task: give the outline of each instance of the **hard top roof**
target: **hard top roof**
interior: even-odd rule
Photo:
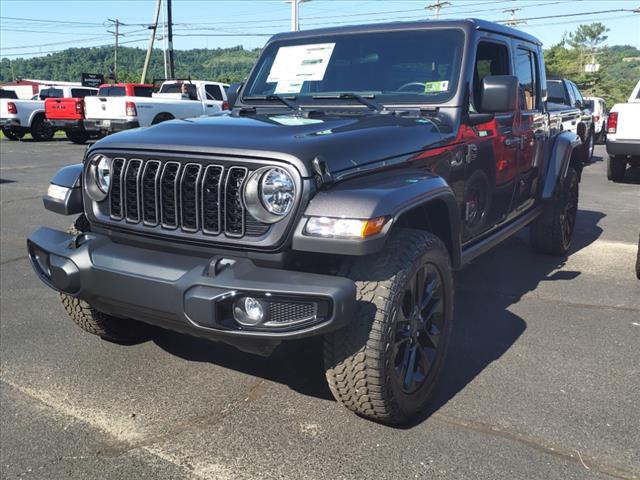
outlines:
[[[471,18],[469,19],[447,20],[436,20],[378,23],[374,24],[356,25],[305,30],[296,32],[285,32],[274,35],[269,41],[307,38],[312,37],[333,34],[367,33],[374,32],[395,31],[455,27],[464,29],[466,31],[479,30],[492,32],[524,40],[542,46],[542,42],[535,37],[519,30],[498,23],[477,19]]]

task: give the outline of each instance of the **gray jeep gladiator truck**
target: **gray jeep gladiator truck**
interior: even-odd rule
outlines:
[[[529,34],[482,20],[465,20],[382,24],[278,34],[269,40],[246,82],[229,88],[232,111],[215,117],[178,120],[108,136],[89,147],[81,164],[64,167],[54,176],[44,200],[45,208],[64,215],[79,215],[70,233],[40,227],[27,240],[28,255],[39,278],[58,292],[69,316],[84,330],[115,342],[136,341],[148,324],[231,344],[244,351],[268,355],[281,342],[316,336],[322,338],[328,384],[337,401],[361,415],[397,425],[424,411],[440,374],[454,325],[454,271],[528,225],[534,251],[563,256],[569,248],[577,212],[581,163],[580,140],[574,133],[551,128],[541,43]]]

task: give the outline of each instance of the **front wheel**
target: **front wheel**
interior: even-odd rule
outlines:
[[[10,140],[15,141],[19,140],[23,138],[25,134],[25,132],[21,130],[15,130],[10,128],[4,127],[3,126],[2,131],[6,138]]]
[[[452,270],[447,249],[438,237],[430,233],[411,229],[399,229],[392,235],[381,254],[356,260],[348,275],[356,282],[358,311],[350,325],[326,336],[324,340],[324,357],[327,381],[334,397],[346,407],[361,415],[391,424],[403,423],[424,411],[432,395],[443,364],[452,331],[454,292]]]
[[[530,240],[533,250],[538,253],[553,255],[565,255],[569,250],[577,216],[579,193],[579,175],[573,167],[569,167],[565,179],[556,191],[552,200],[544,208],[543,212],[530,226]]]
[[[46,120],[43,115],[39,114],[34,119],[32,122],[30,132],[34,140],[39,141],[48,141],[52,139],[54,135],[55,131],[53,127]]]
[[[626,158],[623,156],[619,156],[611,155],[608,157],[607,170],[607,178],[615,182],[621,182],[624,180],[626,169]]]

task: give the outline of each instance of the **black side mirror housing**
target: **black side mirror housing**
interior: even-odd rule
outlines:
[[[243,83],[234,83],[229,86],[229,87],[227,91],[227,101],[229,104],[230,108],[233,108],[236,101],[239,95],[241,89],[243,85]]]
[[[518,101],[519,82],[516,76],[508,75],[484,76],[482,81],[480,105],[478,109],[480,113],[497,113],[512,112],[516,110]]]

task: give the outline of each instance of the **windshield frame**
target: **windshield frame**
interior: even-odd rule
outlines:
[[[285,34],[277,35],[268,41],[242,87],[236,106],[286,108],[285,106],[274,102],[247,99],[255,95],[249,94],[249,90],[260,73],[260,67],[266,54],[270,48],[282,46],[298,45],[329,42],[331,38],[358,35],[436,31],[458,31],[461,35],[460,47],[461,51],[455,68],[456,72],[451,78],[452,88],[449,96],[436,102],[427,102],[425,97],[418,99],[419,94],[409,96],[405,99],[391,98],[386,94],[369,96],[369,92],[355,91],[358,95],[373,99],[385,107],[419,107],[424,106],[430,108],[445,106],[459,106],[464,88],[464,79],[467,71],[468,53],[468,46],[473,34],[465,25],[453,24],[400,26],[396,24],[389,24],[387,28],[377,28],[355,32],[351,30],[323,32],[311,32],[307,35],[300,37],[289,36]],[[287,94],[279,94],[288,99],[293,99],[302,106],[316,108],[344,106],[368,109],[353,99],[348,102],[337,98],[333,99],[313,100],[311,95]],[[325,95],[316,91],[315,95]]]

